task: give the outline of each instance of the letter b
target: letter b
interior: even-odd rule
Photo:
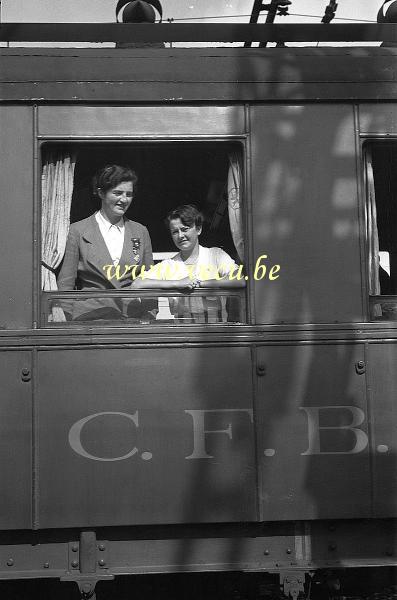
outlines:
[[[313,455],[356,454],[362,452],[368,446],[368,435],[359,427],[365,421],[365,414],[360,408],[353,406],[323,406],[319,407],[300,407],[306,414],[308,418],[308,439],[309,445],[307,450],[300,455]],[[355,445],[350,451],[321,451],[321,445],[320,434],[322,430],[325,431],[338,430],[342,431],[347,430],[351,431],[355,436]],[[320,410],[348,410],[352,415],[351,423],[347,425],[327,426],[320,426]]]

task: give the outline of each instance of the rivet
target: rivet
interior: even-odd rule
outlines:
[[[86,594],[90,593],[92,588],[90,583],[84,583],[82,587],[83,592]]]
[[[106,565],[106,561],[104,559],[100,559],[98,562],[99,566],[103,567],[104,566]]]
[[[45,562],[43,566],[46,570],[47,569],[49,568],[49,562]]]
[[[9,566],[13,566],[14,564],[14,560],[11,558],[10,557],[7,561],[7,565]]]
[[[72,549],[72,552],[77,552],[78,550],[78,545],[73,545],[71,549]]]
[[[77,560],[73,560],[71,563],[71,565],[73,568],[77,568],[79,563],[78,562]]]
[[[287,554],[291,554],[292,552],[293,551],[289,548],[287,548],[286,551]]]
[[[26,376],[29,375],[30,371],[28,368],[23,368],[22,371],[22,375]]]
[[[332,543],[328,546],[329,551],[335,551],[337,548],[336,544]]]
[[[101,543],[98,547],[100,551],[105,551],[106,547],[105,548],[105,544]]]
[[[269,555],[269,551],[267,548],[264,552],[264,555],[268,556]]]

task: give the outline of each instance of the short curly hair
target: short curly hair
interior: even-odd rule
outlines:
[[[93,189],[94,195],[98,195],[98,192],[101,191],[105,193],[109,190],[117,186],[121,183],[131,181],[135,187],[138,178],[135,171],[129,167],[113,164],[102,167],[93,178]]]
[[[166,225],[169,229],[171,220],[177,219],[179,218],[184,225],[191,227],[195,225],[197,229],[201,228],[204,220],[203,215],[196,206],[191,204],[181,205],[169,212],[165,220]]]

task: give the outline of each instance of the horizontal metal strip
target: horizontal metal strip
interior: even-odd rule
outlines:
[[[397,341],[397,336],[381,339],[376,333],[359,336],[346,334],[346,336],[305,334],[297,335],[270,334],[265,336],[242,336],[235,335],[230,337],[203,332],[199,336],[196,331],[189,334],[185,331],[178,334],[141,331],[130,332],[125,330],[118,332],[113,331],[105,332],[103,330],[95,331],[91,327],[91,331],[83,330],[54,330],[54,336],[49,335],[47,330],[40,336],[34,336],[33,333],[28,336],[12,339],[0,338],[0,352],[17,351],[24,350],[29,351],[35,348],[40,351],[51,351],[63,349],[71,350],[85,348],[95,349],[128,348],[133,349],[156,348],[160,350],[172,347],[180,347],[193,349],[213,347],[292,346],[326,346],[330,345],[345,346],[369,344],[378,344],[395,345]]]
[[[204,85],[195,83],[173,84],[167,82],[156,84],[134,83],[115,83],[111,82],[102,84],[85,83],[85,84],[66,83],[62,85],[55,82],[46,84],[18,83],[0,83],[0,102],[35,102],[39,103],[58,102],[106,102],[110,103],[133,102],[147,102],[154,103],[165,102],[174,104],[208,102],[222,102],[287,101],[291,103],[309,101],[322,102],[343,101],[349,102],[358,101],[395,101],[397,94],[397,82],[317,83],[308,84],[304,82],[298,83],[257,84],[237,83],[230,82],[225,84],[213,83]]]
[[[272,24],[220,24],[216,23],[194,24],[168,24],[72,23],[10,23],[0,24],[0,41],[49,42],[53,41],[76,42],[195,42],[224,42],[283,41],[296,42],[319,41],[326,42],[353,41],[397,41],[397,25],[393,24]]]

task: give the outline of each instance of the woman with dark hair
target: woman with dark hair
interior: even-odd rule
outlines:
[[[123,288],[131,285],[131,266],[137,274],[143,265],[148,270],[152,264],[152,250],[150,237],[146,227],[136,222],[126,219],[124,215],[131,204],[137,180],[136,173],[131,168],[118,165],[107,165],[96,174],[93,180],[94,194],[98,196],[101,202],[101,207],[95,214],[70,226],[63,263],[58,278],[58,287],[59,291],[76,290],[107,290]],[[69,313],[69,318],[78,319],[112,318],[112,313],[118,310],[116,301],[106,302],[102,298],[74,301],[72,310],[67,309],[68,302],[63,309]],[[107,274],[111,265],[117,268],[118,276],[108,278]]]
[[[194,205],[182,205],[170,212],[165,219],[175,246],[180,250],[173,258],[164,260],[153,267],[149,272],[134,280],[133,287],[137,288],[172,289],[189,291],[200,288],[236,288],[245,286],[245,279],[242,275],[241,269],[228,254],[218,247],[207,248],[199,245],[199,237],[202,230],[203,216]],[[174,315],[186,321],[201,322],[223,322],[221,298],[208,296],[194,297],[187,297],[171,299],[171,308]],[[209,312],[216,316],[209,318]],[[211,303],[211,311],[208,309]]]
[[[200,245],[199,240],[203,223],[203,214],[193,205],[182,205],[171,211],[167,216],[165,221],[168,227],[173,241],[179,251],[172,259],[167,259],[156,265],[149,272],[134,280],[134,287],[143,288],[175,289],[182,288],[194,289],[199,287],[214,288],[232,288],[245,286],[245,280],[239,272],[239,267],[229,255],[220,248],[216,247],[207,248]]]

